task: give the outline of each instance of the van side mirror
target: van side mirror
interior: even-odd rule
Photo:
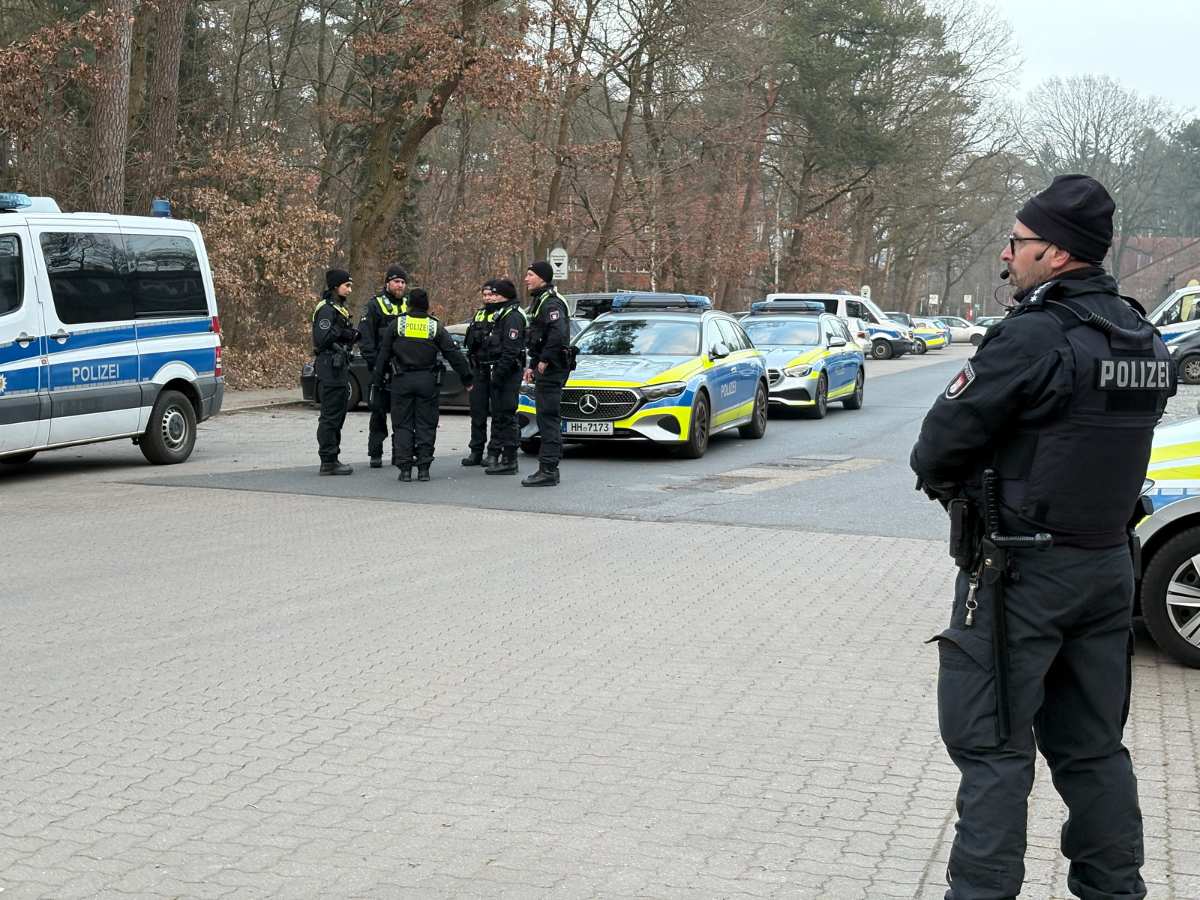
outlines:
[[[710,351],[710,358],[714,360],[726,358],[730,355],[730,350],[727,344],[723,342],[718,342]]]

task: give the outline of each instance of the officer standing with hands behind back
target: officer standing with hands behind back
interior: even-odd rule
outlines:
[[[468,391],[472,389],[472,375],[465,358],[437,319],[429,315],[429,299],[425,290],[416,288],[408,296],[408,311],[397,318],[382,340],[372,378],[373,403],[378,401],[387,366],[393,370],[391,397],[393,444],[393,462],[400,470],[399,481],[412,481],[411,470],[415,461],[418,472],[417,481],[429,481],[439,415],[439,391],[442,368],[438,360],[439,354],[448,361],[461,378]]]
[[[404,296],[407,285],[407,273],[400,265],[391,265],[385,275],[384,289],[366,304],[359,326],[361,337],[361,352],[369,369],[374,370],[378,347],[385,332],[400,314],[406,311]],[[378,412],[373,408],[370,413],[368,443],[368,452],[371,468],[380,468],[382,463],[383,444],[388,435],[387,412]],[[386,382],[381,389],[384,409],[390,409],[390,396]]]
[[[1119,294],[1116,281],[1100,267],[1112,243],[1114,203],[1102,184],[1085,175],[1064,175],[1021,207],[1001,256],[1017,292],[1014,310],[988,332],[978,350],[934,402],[910,458],[920,486],[951,512],[951,552],[960,567],[949,627],[937,635],[939,728],[949,755],[961,772],[956,835],[949,859],[947,900],[998,900],[1019,895],[1023,880],[1028,796],[1034,779],[1035,750],[1040,748],[1069,812],[1061,839],[1071,893],[1089,900],[1144,897],[1142,822],[1131,758],[1122,741],[1130,696],[1135,539],[1132,530],[1156,424],[1176,386],[1167,348],[1138,305]]]
[[[494,316],[482,351],[490,366],[490,386],[491,438],[487,456],[493,460],[485,471],[489,475],[516,474],[518,470],[519,427],[516,419],[521,383],[525,366],[526,318],[518,303],[516,287],[509,279],[498,279],[493,284],[493,295],[496,299]]]
[[[487,359],[486,344],[496,314],[499,297],[494,291],[494,280],[489,280],[483,284],[480,290],[482,305],[476,309],[464,337],[464,344],[475,381],[474,388],[468,397],[471,426],[468,454],[461,459],[461,465],[469,467],[485,465],[490,467],[496,464],[495,453],[489,453],[485,460],[484,451],[488,443],[488,420],[490,412],[490,390],[491,360]]]
[[[349,381],[350,351],[360,335],[354,327],[346,304],[353,286],[349,272],[337,268],[326,271],[326,289],[313,313],[312,328],[316,375],[320,397],[320,409],[317,431],[321,475],[350,475],[353,469],[339,462],[341,432],[347,412],[350,390]]]
[[[538,259],[529,268],[523,280],[531,296],[528,337],[529,365],[524,374],[524,380],[535,384],[536,419],[540,441],[539,470],[522,481],[523,486],[554,486],[560,483],[559,464],[562,456],[561,401],[564,386],[570,374],[569,350],[570,340],[568,307],[553,285],[553,270],[549,262]]]

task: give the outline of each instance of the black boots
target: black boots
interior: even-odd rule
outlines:
[[[461,459],[461,465],[467,467],[480,466],[484,464],[483,451],[472,451]]]
[[[422,482],[428,482],[430,479],[430,467],[428,463],[424,465],[418,465],[417,474],[417,481]]]
[[[341,463],[337,461],[331,462],[322,462],[320,466],[319,474],[323,476],[329,475],[334,476],[350,475],[353,471],[352,467]]]
[[[522,480],[522,486],[555,486],[559,484],[559,473],[557,467],[551,469],[547,468],[543,465],[539,465],[538,471]]]
[[[495,457],[491,457],[492,463],[486,468],[485,472],[490,475],[505,474],[515,474],[519,471],[517,459],[515,453],[511,455],[505,454],[498,461]]]
[[[369,465],[371,469],[382,468],[382,457],[370,457]]]
[[[412,466],[401,466],[400,468],[398,480],[402,482],[412,482]]]

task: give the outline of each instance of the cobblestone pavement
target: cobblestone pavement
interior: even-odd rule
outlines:
[[[0,482],[7,522],[4,587],[0,589],[0,731],[0,897],[653,897],[940,898],[957,775],[936,737],[936,651],[922,642],[945,624],[953,572],[941,542],[877,535],[866,513],[859,534],[554,515],[401,502],[130,484],[129,480],[171,475],[135,463],[136,450],[113,446],[84,449]],[[1128,739],[1141,782],[1151,898],[1200,898],[1200,785],[1197,762],[1200,678],[1140,642]],[[312,414],[292,410],[238,413],[206,424],[193,470],[213,473],[311,465]],[[1031,807],[1026,898],[1066,897],[1057,841],[1063,811],[1041,768]],[[445,417],[442,440],[452,446],[466,429],[463,417]]]

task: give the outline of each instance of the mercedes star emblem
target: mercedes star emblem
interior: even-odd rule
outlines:
[[[600,405],[597,397],[594,394],[588,393],[581,396],[578,403],[580,411],[586,415],[593,415],[598,412]]]

